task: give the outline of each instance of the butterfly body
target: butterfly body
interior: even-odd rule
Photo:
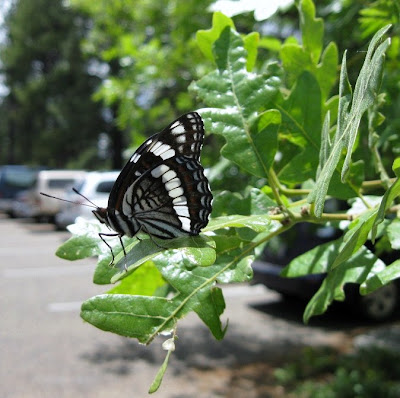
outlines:
[[[203,144],[204,134],[204,126],[200,115],[194,111],[180,117],[159,133],[154,135],[145,141],[132,156],[121,172],[114,185],[110,194],[107,208],[97,208],[93,212],[98,219],[117,233],[114,235],[133,237],[140,231],[161,239],[169,239],[186,235],[198,235],[201,229],[207,225],[212,208],[212,196],[207,179],[204,174],[204,170],[200,163],[200,152]]]

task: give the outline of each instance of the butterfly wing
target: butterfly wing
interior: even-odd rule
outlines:
[[[133,155],[119,176],[110,194],[108,210],[111,226],[118,231],[129,236],[134,234],[138,227],[149,234],[161,238],[167,239],[186,234],[197,235],[207,223],[212,207],[212,195],[202,167],[199,161],[204,137],[204,127],[200,115],[194,111],[180,117],[161,132],[147,139]]]

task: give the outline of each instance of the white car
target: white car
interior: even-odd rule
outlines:
[[[80,184],[88,172],[81,170],[46,170],[44,171],[40,171],[37,175],[36,181],[32,188],[28,191],[26,199],[26,205],[30,207],[30,216],[35,218],[37,221],[41,221],[42,219],[53,220],[55,215],[59,212],[62,202],[52,198],[41,195],[40,192],[57,197],[62,197],[67,186]]]
[[[65,199],[75,203],[60,202],[62,207],[55,217],[55,223],[57,228],[62,229],[69,225],[75,223],[76,217],[81,217],[88,220],[93,220],[95,216],[92,214],[93,208],[84,205],[89,204],[84,197],[88,198],[92,202],[97,206],[102,207],[107,207],[110,192],[120,172],[118,171],[110,171],[106,172],[88,172],[80,186],[74,187],[84,196],[81,196],[72,191],[64,195]]]

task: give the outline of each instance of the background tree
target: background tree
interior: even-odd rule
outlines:
[[[92,21],[91,32],[83,44],[84,51],[91,57],[97,57],[98,63],[109,71],[95,97],[116,114],[118,128],[131,132],[130,143],[134,146],[139,145],[145,137],[158,131],[178,115],[198,107],[187,91],[189,84],[203,72],[207,65],[195,42],[195,32],[199,29],[207,27],[211,20],[211,14],[206,11],[211,0],[201,1],[191,0],[179,2],[170,0],[159,2],[144,0],[127,0],[123,2],[116,0],[94,2],[90,0],[72,0],[71,5],[76,9],[86,14]]]
[[[96,144],[98,135],[104,128],[100,105],[90,99],[99,82],[99,78],[89,72],[89,64],[79,47],[87,29],[87,20],[77,12],[63,5],[62,0],[18,0],[12,6],[5,21],[6,39],[1,49],[0,55],[5,82],[10,92],[1,104],[2,122],[2,162],[42,164],[55,167],[74,166],[91,167],[96,154]]]

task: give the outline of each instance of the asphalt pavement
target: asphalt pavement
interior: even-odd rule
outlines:
[[[54,254],[56,248],[69,236],[68,232],[55,231],[51,224],[36,224],[27,220],[13,220],[0,215],[0,305],[1,311],[0,338],[0,398],[103,398],[148,397],[147,391],[165,355],[161,347],[162,336],[148,347],[140,346],[136,341],[101,331],[82,321],[79,315],[81,303],[88,298],[106,291],[107,287],[94,285],[91,278],[96,263],[94,259],[71,262],[59,259]],[[301,323],[303,304],[283,302],[279,295],[260,286],[232,285],[223,288],[227,306],[222,320],[229,320],[228,330],[224,341],[217,342],[195,314],[190,315],[179,323],[177,349],[172,356],[162,386],[155,396],[159,398],[189,398],[236,397],[227,392],[232,381],[232,369],[260,362],[277,363],[290,355],[300,355],[303,346],[344,346],[359,325],[352,324],[349,318],[342,320],[326,318],[307,327]],[[257,397],[248,392],[247,397]]]

